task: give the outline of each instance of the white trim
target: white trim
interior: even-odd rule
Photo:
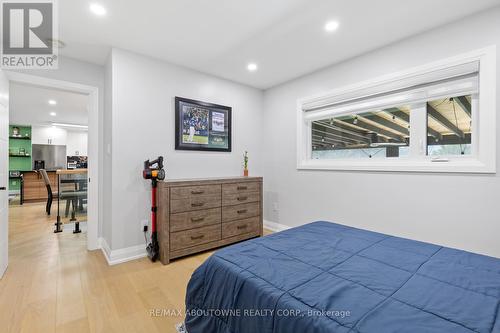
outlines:
[[[110,260],[110,256],[111,250],[105,239],[103,237],[99,237],[98,241],[99,245],[99,247],[105,258],[109,265]]]
[[[98,234],[99,232],[99,191],[98,187],[99,181],[99,143],[100,139],[99,124],[99,89],[96,87],[67,81],[52,79],[34,75],[11,71],[5,71],[9,81],[41,86],[70,91],[88,94],[89,98],[89,112],[88,155],[89,157],[88,176],[91,180],[88,185],[89,191],[89,196],[87,232],[87,250],[94,250],[99,248]]]
[[[2,280],[6,272],[8,267],[8,263],[5,263],[5,265],[0,266],[0,280]],[[3,244],[2,246],[4,246]]]
[[[146,245],[139,245],[121,249],[111,250],[111,249],[103,237],[99,238],[99,242],[101,250],[109,265],[114,265],[142,258],[147,256]]]
[[[479,50],[434,62],[428,64],[389,74],[376,78],[367,80],[329,91],[312,96],[299,99],[300,104],[304,106],[303,109],[309,109],[316,108],[322,105],[332,103],[332,100],[336,102],[350,100],[347,98],[342,99],[342,96],[355,94],[357,98],[371,96],[362,92],[380,86],[389,86],[402,81],[410,81],[414,78],[425,76],[431,81],[439,80],[441,74],[458,66],[473,62],[480,61],[482,56],[496,52],[496,46],[494,45]],[[448,77],[465,74],[461,72],[445,76]],[[422,83],[422,81],[410,84],[406,84],[405,86],[409,85]],[[388,92],[389,89],[383,89],[382,93]]]
[[[112,250],[104,238],[100,236],[99,241],[100,248],[109,265],[114,265],[138,259],[142,258],[147,256],[146,245],[140,245],[114,250]],[[292,227],[267,220],[264,220],[264,228],[274,232],[278,232],[290,229]]]
[[[285,225],[270,221],[266,220],[263,221],[264,225],[264,228],[270,230],[274,232],[278,232],[287,230],[291,228],[290,226]]]
[[[428,172],[457,173],[496,173],[496,66],[497,58],[495,45],[482,49],[422,66],[372,79],[318,95],[297,100],[297,170],[334,170],[367,171]],[[466,156],[450,157],[448,162],[432,162],[431,158],[422,154],[405,158],[377,160],[373,159],[317,160],[312,160],[311,124],[312,114],[306,115],[310,111],[336,103],[340,103],[356,98],[369,96],[378,93],[382,93],[389,88],[393,89],[398,83],[406,85],[410,82],[416,82],[424,77],[436,80],[442,75],[462,75],[464,71],[458,72],[458,67],[479,61],[479,83],[480,89],[478,102],[473,101],[473,119],[476,114],[473,126],[473,156]],[[476,117],[478,107],[480,115]]]

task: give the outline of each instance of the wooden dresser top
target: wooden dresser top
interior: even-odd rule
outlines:
[[[239,177],[205,178],[180,179],[168,179],[158,182],[159,186],[168,186],[166,187],[181,186],[203,185],[220,184],[236,183],[247,182],[262,182],[263,178],[261,177],[247,177],[241,176]]]

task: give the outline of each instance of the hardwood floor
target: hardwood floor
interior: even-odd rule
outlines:
[[[151,315],[151,311],[155,309],[184,310],[184,300],[186,287],[192,273],[212,252],[208,252],[174,261],[165,267],[158,262],[153,264],[146,258],[109,267],[100,250],[94,251],[86,251],[86,234],[73,235],[69,230],[61,234],[53,234],[54,217],[48,218],[44,215],[44,204],[27,204],[23,206],[11,206],[9,222],[9,268],[0,283],[0,332],[26,332],[33,333],[56,332],[175,332],[174,325],[182,321],[183,316],[157,317]]]

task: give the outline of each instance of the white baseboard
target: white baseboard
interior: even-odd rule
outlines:
[[[142,258],[147,256],[146,245],[139,245],[115,250],[111,250],[108,244],[104,238],[100,237],[99,240],[99,246],[109,265],[114,265],[137,259]],[[276,232],[282,231],[292,228],[288,226],[274,222],[264,220],[264,228]]]
[[[264,228],[270,230],[274,232],[278,232],[286,230],[292,228],[289,226],[285,225],[274,222],[264,220]]]
[[[0,279],[1,281],[6,271],[8,266],[4,264],[3,263],[1,268],[0,266]]]
[[[2,280],[7,269],[7,266],[6,266],[2,268],[0,268],[0,280]]]
[[[109,265],[114,265],[137,259],[142,258],[147,256],[146,245],[139,245],[115,250],[111,250],[105,239],[101,237],[99,239],[99,243],[101,250],[107,261]]]

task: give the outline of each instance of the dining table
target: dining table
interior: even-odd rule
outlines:
[[[60,200],[66,200],[66,212],[68,212],[68,207],[72,205],[71,217],[69,221],[74,224],[74,228],[73,233],[81,233],[80,222],[82,222],[82,218],[86,218],[86,211],[83,206],[86,205],[87,199],[88,175],[87,169],[61,169],[56,170],[57,180],[57,216],[54,233],[59,233],[63,231],[60,209]]]

